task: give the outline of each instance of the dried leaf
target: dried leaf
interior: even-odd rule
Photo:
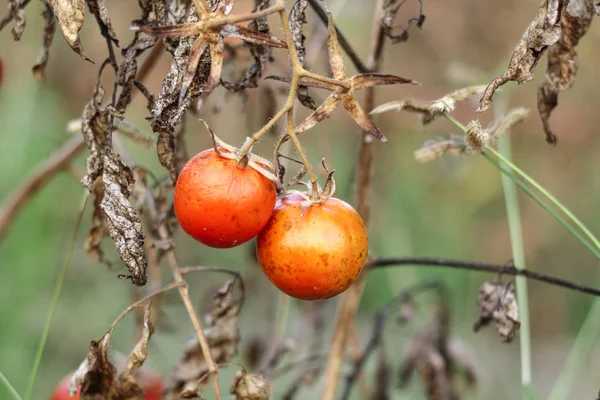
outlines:
[[[116,34],[113,29],[108,13],[106,5],[106,0],[86,0],[90,11],[95,17],[101,33],[107,40],[111,41],[118,46],[119,44]]]
[[[478,299],[478,303],[481,308],[479,320],[475,324],[473,328],[475,332],[493,321],[496,325],[496,328],[505,342],[509,342],[513,340],[519,330],[520,324],[515,290],[515,286],[513,280],[507,283],[486,281],[480,288]]]
[[[248,373],[245,371],[238,371],[234,377],[230,389],[230,393],[235,395],[235,400],[268,400],[270,396],[270,385],[266,378],[257,373]]]
[[[328,35],[327,44],[329,57],[329,61],[332,73],[335,79],[340,80],[345,80],[346,76],[344,68],[344,64],[337,36],[335,25],[333,21],[332,13],[328,13]]]
[[[85,60],[91,61],[86,56],[83,51],[83,47],[80,41],[78,34],[84,23],[84,8],[85,4],[84,0],[49,0],[49,4],[53,11],[57,19],[65,39],[72,49],[76,52]]]
[[[308,0],[296,0],[289,14],[289,24],[298,59],[303,66],[306,52],[304,44],[305,38],[303,31],[303,26],[306,22],[306,18],[305,11],[308,5]],[[299,85],[296,92],[296,95],[301,104],[306,107],[313,110],[317,109],[316,103],[309,94],[308,89],[305,85]]]
[[[352,95],[348,94],[344,94],[342,97],[344,107],[348,113],[361,128],[366,132],[372,135],[378,139],[383,143],[386,143],[388,140],[379,129],[371,120],[366,112],[362,108],[359,103]]]
[[[560,22],[564,6],[567,2],[564,0],[542,0],[538,10],[538,13],[529,26],[518,43],[511,57],[507,71],[502,75],[497,77],[490,82],[486,88],[480,100],[478,111],[485,111],[492,102],[492,98],[496,90],[501,86],[510,81],[515,81],[520,84],[525,83],[533,79],[533,71],[546,49],[558,41],[561,35],[561,29]]]
[[[571,0],[563,12],[560,20],[561,28],[561,34],[559,40],[548,49],[548,60],[546,73],[540,82],[538,90],[538,110],[542,121],[547,143],[555,144],[557,139],[550,129],[549,118],[558,101],[558,93],[568,89],[574,84],[579,62],[575,47],[587,31],[591,24],[594,12],[598,13],[592,0]]]
[[[432,161],[441,157],[446,154],[456,156],[465,155],[467,150],[464,139],[456,136],[455,138],[435,140],[426,142],[421,149],[417,150],[414,154],[416,161],[422,163]]]
[[[397,111],[407,111],[421,114],[423,125],[429,124],[435,119],[443,114],[453,112],[457,103],[465,100],[473,96],[481,93],[485,90],[485,86],[470,86],[459,89],[440,98],[429,102],[422,102],[411,100],[394,101],[380,105],[373,110],[370,114],[378,114],[394,110]]]
[[[47,4],[47,9],[43,12],[44,24],[43,46],[40,54],[32,70],[35,79],[42,82],[46,79],[45,69],[48,61],[50,47],[52,43],[55,32],[55,18],[51,8]]]
[[[144,394],[136,379],[136,374],[146,359],[148,342],[154,330],[150,320],[150,306],[146,305],[144,315],[144,324],[142,336],[129,356],[123,369],[117,376],[117,369],[111,362],[108,355],[110,338],[114,329],[114,324],[102,337],[99,341],[91,341],[88,355],[71,378],[69,389],[72,397],[81,385],[81,393],[79,399],[84,400],[144,400]]]
[[[144,241],[145,237],[141,222],[134,208],[128,200],[134,180],[132,171],[124,164],[118,155],[108,151],[104,158],[104,167],[103,180],[105,188],[103,197],[100,207],[106,219],[109,234],[116,245],[120,256],[128,268],[131,275],[127,276],[136,286],[142,286],[146,284],[146,273],[147,261],[144,249]]]
[[[105,259],[103,251],[101,247],[102,242],[108,234],[108,229],[106,225],[106,221],[101,210],[100,205],[104,196],[104,184],[99,178],[93,185],[92,191],[94,196],[94,210],[92,216],[92,227],[88,233],[84,243],[84,247],[87,253],[93,258],[107,266],[112,265],[109,261]]]
[[[260,46],[266,46],[280,48],[287,48],[286,42],[281,40],[274,36],[253,30],[237,25],[227,25],[222,28],[220,32],[223,37],[226,37],[239,39],[249,44]]]
[[[9,13],[0,23],[0,29],[13,19],[15,20],[15,25],[12,30],[13,39],[16,41],[19,41],[24,31],[26,24],[26,19],[24,9],[25,5],[29,2],[26,1],[14,0],[8,0]]]
[[[179,96],[179,103],[181,104],[184,100],[187,93],[188,88],[192,82],[195,76],[198,65],[205,51],[209,48],[209,44],[204,37],[200,36],[195,40],[192,46],[190,52],[188,61],[185,73],[183,77],[181,88]],[[211,70],[212,72],[212,65]]]
[[[258,87],[258,82],[261,77],[267,62],[269,61],[272,51],[271,47],[263,46],[250,46],[250,53],[254,59],[253,63],[248,69],[242,79],[237,82],[222,82],[223,86],[230,91],[240,91],[247,88],[253,88]],[[252,21],[249,25],[248,29],[264,34],[269,34],[269,28],[266,17],[262,17]],[[255,6],[253,12],[261,11],[269,7],[269,0],[254,0]]]
[[[218,290],[213,299],[213,304],[210,313],[205,316],[205,334],[210,347],[211,355],[215,363],[220,364],[227,362],[237,354],[240,337],[237,325],[237,321],[243,298],[237,299],[233,295],[235,280],[231,280]],[[205,360],[197,338],[193,338],[186,345],[182,355],[166,383],[163,395],[164,400],[174,400],[186,396],[197,396],[200,389],[206,385],[209,372],[209,368]],[[204,376],[202,382],[197,381]]]
[[[409,30],[414,23],[420,30],[425,22],[425,16],[423,13],[423,0],[418,0],[419,6],[419,14],[415,17],[408,19],[408,28],[405,29],[401,27],[397,28],[401,31],[399,34],[394,32],[395,27],[393,25],[394,20],[401,6],[405,4],[407,0],[385,0],[383,6],[383,11],[380,23],[384,33],[392,40],[392,43],[397,43],[406,41],[409,37]]]
[[[300,124],[295,128],[296,132],[300,133],[305,131],[313,127],[321,121],[329,116],[335,109],[342,99],[338,93],[333,93],[308,117]]]
[[[288,186],[293,186],[299,183],[302,178],[306,175],[307,171],[306,166],[304,165],[302,165],[295,176],[288,182]]]
[[[409,84],[420,85],[417,81],[393,75],[388,74],[372,73],[365,73],[356,75],[350,78],[350,81],[354,90],[358,90],[370,87],[378,86],[383,85],[406,84],[411,83]]]

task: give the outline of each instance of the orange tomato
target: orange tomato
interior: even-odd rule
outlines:
[[[198,154],[188,161],[178,178],[175,189],[174,200],[175,213],[180,224],[184,231],[200,242],[215,248],[230,248],[241,244],[255,237],[266,225],[272,213],[276,200],[276,186],[273,182],[251,167],[242,168],[237,165],[237,161],[219,156],[212,148]]]
[[[302,197],[295,195],[288,195],[277,202],[274,212],[269,222],[257,238],[257,254],[259,262],[268,278],[283,292],[293,297],[305,300],[320,300],[330,298],[346,290],[358,277],[365,263],[368,251],[368,236],[363,220],[355,210],[345,202],[336,198],[329,198],[324,204],[309,206],[301,216]]]

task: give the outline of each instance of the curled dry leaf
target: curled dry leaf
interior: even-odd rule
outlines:
[[[82,57],[82,59],[90,61],[85,54],[81,43],[78,34],[84,23],[84,12],[85,4],[84,0],[47,0],[57,19],[62,32],[65,39],[72,49]]]
[[[14,19],[15,21],[15,25],[12,30],[13,39],[16,41],[20,40],[25,28],[26,24],[26,19],[24,9],[25,5],[29,2],[18,0],[8,0],[8,4],[9,12],[7,16],[0,21],[0,30],[7,24]]]
[[[99,341],[92,340],[90,344],[90,351],[71,379],[69,389],[72,397],[81,385],[80,400],[142,400],[144,396],[141,388],[136,381],[136,373],[146,360],[148,352],[147,348],[149,339],[155,330],[150,321],[150,305],[145,307],[144,324],[142,336],[130,354],[122,370],[118,373],[117,369],[111,362],[108,355],[110,338],[114,329],[114,324]]]
[[[43,45],[39,56],[32,70],[34,77],[39,81],[45,81],[46,76],[45,71],[49,56],[49,52],[55,32],[55,18],[51,8],[47,4],[47,9],[43,12],[44,24]]]
[[[524,33],[513,52],[507,70],[504,74],[493,79],[486,88],[480,100],[478,111],[485,111],[492,102],[492,98],[496,90],[501,86],[510,81],[515,81],[519,84],[525,83],[533,79],[533,71],[545,51],[552,45],[558,41],[561,35],[561,28],[560,23],[565,5],[570,1],[566,0],[542,0],[538,10],[538,13]]]
[[[91,12],[94,16],[100,29],[101,34],[108,40],[112,42],[118,46],[119,44],[116,34],[113,29],[108,12],[105,0],[86,0],[87,4]]]
[[[304,65],[305,54],[306,52],[304,43],[305,39],[303,31],[303,25],[306,24],[306,18],[305,11],[308,5],[308,0],[296,0],[290,11],[289,18],[289,25],[298,58],[301,64]],[[315,110],[317,109],[316,103],[309,94],[307,85],[299,85],[296,92],[296,96],[302,105],[310,109]]]
[[[94,182],[92,186],[92,191],[94,198],[94,210],[92,216],[92,227],[88,233],[84,243],[84,247],[86,251],[91,257],[104,264],[110,267],[111,263],[104,258],[104,253],[101,247],[102,242],[108,233],[108,229],[106,224],[106,220],[103,215],[100,206],[104,196],[104,183],[99,179]]]
[[[507,283],[487,281],[481,286],[478,297],[478,303],[481,307],[480,316],[473,328],[475,332],[492,322],[495,322],[497,331],[502,337],[505,342],[509,342],[513,340],[517,333],[520,327],[519,315],[514,282],[510,281]]]
[[[131,275],[125,277],[131,279],[135,285],[142,286],[146,284],[146,275],[147,261],[144,249],[144,242],[145,236],[141,222],[134,208],[128,200],[134,180],[132,171],[122,161],[118,155],[110,151],[105,154],[103,179],[104,185],[104,195],[100,207],[105,217],[109,235],[115,243],[120,256],[128,268]]]
[[[425,21],[425,16],[423,13],[423,0],[418,0],[419,6],[419,14],[415,17],[408,19],[408,28],[405,29],[400,27],[400,33],[394,33],[395,28],[393,25],[394,20],[399,10],[406,2],[406,0],[384,0],[382,17],[380,23],[384,33],[392,40],[392,43],[405,42],[409,37],[409,28],[414,25],[421,29]]]
[[[210,313],[205,316],[205,333],[210,349],[212,358],[217,365],[227,362],[237,354],[240,337],[237,325],[238,316],[243,302],[243,296],[237,299],[234,295],[234,288],[237,278],[228,282],[215,293]],[[186,344],[182,355],[170,376],[166,384],[163,396],[164,400],[173,400],[181,398],[192,398],[199,395],[199,391],[206,385],[208,376],[210,371],[202,352],[198,339],[194,338]]]
[[[485,86],[481,85],[479,86],[471,86],[459,89],[440,98],[429,102],[423,102],[411,100],[394,101],[380,105],[373,110],[370,114],[378,114],[390,111],[407,111],[417,113],[421,115],[423,125],[429,124],[435,119],[445,113],[453,112],[457,103],[468,99],[473,96],[481,94],[485,90]]]
[[[230,389],[230,393],[234,395],[236,400],[268,400],[270,396],[270,385],[264,376],[257,373],[248,373],[245,371],[238,371],[234,377]]]
[[[573,85],[579,62],[575,47],[587,31],[591,23],[594,12],[598,13],[598,4],[594,4],[594,0],[571,0],[562,14],[560,19],[561,33],[557,42],[551,45],[548,51],[548,59],[546,72],[540,83],[538,90],[538,109],[542,122],[547,142],[555,144],[557,139],[550,129],[549,120],[552,110],[556,107],[558,99],[558,93],[568,89]]]

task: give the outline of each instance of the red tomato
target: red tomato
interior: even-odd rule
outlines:
[[[212,148],[198,154],[188,161],[178,178],[175,189],[174,200],[175,213],[183,230],[199,242],[215,248],[230,248],[241,244],[255,237],[266,225],[273,211],[276,199],[276,186],[273,182],[251,167],[242,168],[237,165],[237,161],[219,156]]]
[[[148,371],[143,367],[139,370],[142,372],[137,384],[140,384],[144,393],[144,400],[161,400],[161,396],[163,388],[162,378],[154,373]],[[75,396],[69,396],[69,383],[73,374],[71,373],[64,378],[56,387],[50,400],[79,400],[81,387],[79,387]]]
[[[301,216],[301,207],[302,197],[295,195],[288,195],[277,202],[274,212],[269,222],[257,238],[257,255],[263,270],[269,279],[283,292],[293,297],[305,300],[320,300],[330,298],[346,290],[358,277],[364,265],[368,252],[368,236],[363,220],[351,206],[338,198],[330,198],[324,204],[309,206]]]

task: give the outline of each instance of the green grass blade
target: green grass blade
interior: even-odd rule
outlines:
[[[516,288],[521,325],[520,330],[521,380],[524,399],[533,399],[532,378],[531,342],[528,291],[526,278],[520,276],[516,278]],[[506,206],[514,266],[519,269],[525,269],[525,260],[520,211],[516,186],[506,174],[501,174]],[[510,136],[505,136],[498,143],[500,151],[505,154],[507,159],[511,158]]]
[[[14,388],[7,379],[1,371],[0,374],[0,380],[5,386],[9,392],[15,400],[21,400],[21,398],[17,391]]]
[[[83,214],[88,197],[88,193],[85,189],[81,203],[80,210],[77,217],[70,244],[62,264],[59,276],[56,283],[48,314],[40,342],[39,343],[34,362],[29,378],[27,390],[24,399],[26,400],[30,400],[33,390],[38,369],[40,364],[44,349],[48,336],[51,324],[62,288],[63,284],[71,258],[79,229],[82,220]]]

